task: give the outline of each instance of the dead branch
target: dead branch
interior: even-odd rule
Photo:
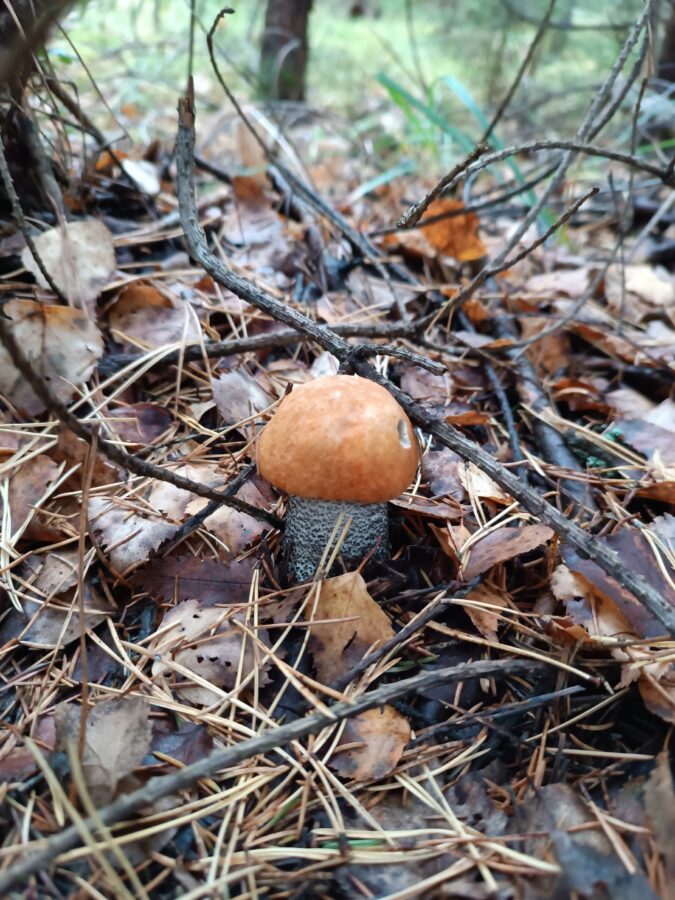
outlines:
[[[214,751],[204,758],[170,775],[154,777],[138,790],[122,796],[98,811],[98,817],[84,820],[86,830],[96,833],[101,824],[110,825],[130,816],[142,807],[150,805],[158,800],[191,787],[199,780],[259,755],[282,747],[339,722],[412,693],[442,684],[456,683],[475,678],[499,677],[526,672],[537,672],[543,669],[543,664],[528,660],[510,660],[486,661],[482,660],[419,674],[407,679],[384,685],[353,700],[340,702],[330,706],[328,713],[317,713],[264,732],[257,736],[227,748]],[[56,857],[77,845],[80,839],[79,829],[73,825],[48,839],[41,850],[32,849],[23,860],[0,875],[0,896],[6,896],[9,890],[35,872],[46,868]]]

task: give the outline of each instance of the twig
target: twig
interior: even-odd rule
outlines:
[[[98,436],[97,441],[99,450],[111,460],[139,476],[165,481],[177,487],[222,504],[267,522],[274,527],[279,527],[283,524],[276,516],[234,497],[228,497],[226,492],[220,492],[169,471],[129,453],[113,442]],[[91,445],[94,439],[94,432],[82,422],[59,400],[54,396],[44,381],[35,371],[19,345],[9,324],[11,320],[0,311],[0,338],[15,366],[21,373],[48,410],[52,413],[75,434]]]
[[[152,777],[142,788],[121,796],[98,811],[98,822],[91,817],[84,820],[84,826],[94,834],[102,823],[108,826],[130,816],[142,807],[150,805],[163,798],[191,787],[199,780],[213,775],[218,771],[232,767],[246,760],[279,748],[366,711],[389,703],[403,696],[443,684],[456,683],[475,678],[496,677],[540,670],[543,665],[527,660],[502,660],[498,661],[477,661],[422,673],[410,678],[382,686],[355,699],[330,705],[327,713],[320,712],[267,731],[233,746],[217,750],[200,760],[169,775]],[[79,841],[79,830],[72,826],[48,839],[42,850],[32,849],[25,858],[0,875],[0,896],[6,896],[9,890],[35,872],[45,869],[54,858],[76,846]]]
[[[508,91],[501,101],[479,143],[485,143],[491,136],[496,126],[503,116],[520,84],[538,46],[549,26],[556,0],[549,0],[549,4],[542,18],[514,79]]]
[[[10,201],[11,207],[18,226],[26,241],[28,247],[40,271],[57,298],[67,304],[67,299],[58,287],[51,274],[45,265],[32,237],[29,226],[27,222],[8,167],[4,149],[4,144],[0,136],[0,173],[5,191]]]
[[[428,316],[425,325],[432,325],[442,316],[449,316],[474,294],[477,289],[490,279],[513,266],[527,257],[536,249],[543,244],[569,220],[573,217],[586,200],[598,193],[599,188],[593,187],[573,203],[543,234],[514,256],[506,259],[502,252],[492,265],[486,266],[466,285],[462,288],[440,308]]]
[[[473,163],[490,149],[486,143],[480,143],[472,150],[466,158],[459,163],[420,201],[408,209],[396,222],[397,229],[407,229],[417,224],[428,207],[445,189],[445,180],[455,183],[467,173]]]
[[[282,322],[304,333],[338,358],[342,364],[351,360],[355,372],[381,384],[392,393],[414,422],[466,459],[474,463],[530,512],[548,524],[566,541],[585,557],[591,559],[635,595],[664,626],[668,633],[675,634],[675,610],[642,576],[626,567],[617,553],[608,546],[573,523],[489,454],[457,430],[435,420],[434,416],[374,369],[371,365],[355,357],[354,347],[329,329],[320,327],[311,319],[275,298],[229,269],[224,262],[209,251],[201,228],[195,203],[193,158],[195,113],[191,97],[180,99],[176,151],[177,175],[177,191],[180,213],[187,244],[191,254],[213,278],[244,300]]]

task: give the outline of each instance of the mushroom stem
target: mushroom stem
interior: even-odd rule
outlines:
[[[370,553],[377,559],[388,557],[389,551],[387,502],[367,504],[345,501],[329,501],[298,497],[290,495],[288,503],[284,542],[284,546],[287,556],[288,574],[293,580],[304,581],[314,576],[328,545],[327,559],[349,518],[351,523],[339,551],[344,562],[349,565],[358,564]],[[341,515],[342,525],[335,528]]]

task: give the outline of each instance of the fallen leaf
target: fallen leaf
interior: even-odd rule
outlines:
[[[244,369],[240,368],[224,374],[213,380],[213,393],[216,406],[224,421],[228,424],[235,424],[250,419],[256,414],[272,405],[274,398],[262,388],[255,378]],[[255,419],[259,426],[263,420]]]
[[[411,736],[411,730],[407,719],[391,706],[386,705],[362,713],[348,720],[342,733],[340,743],[330,759],[330,767],[343,777],[356,781],[379,780],[391,774],[395,769]],[[340,748],[357,742],[360,746],[342,750]]]
[[[109,313],[108,318],[112,335],[115,340],[126,346],[150,349],[182,342],[198,340],[200,336],[199,323],[191,312],[188,302],[175,300],[160,292],[154,285],[134,282],[123,289]]]
[[[422,476],[428,481],[431,492],[434,497],[440,497],[448,495],[460,502],[466,498],[466,491],[459,477],[458,466],[463,460],[454,451],[447,449],[437,451],[430,451],[423,456],[422,463]]]
[[[122,469],[108,460],[100,453],[96,453],[92,461],[90,457],[90,445],[78,437],[68,428],[61,426],[59,430],[57,446],[51,452],[52,457],[58,462],[65,462],[68,469],[79,464],[79,469],[69,476],[67,483],[77,490],[81,488],[85,461],[91,466],[90,473],[92,487],[117,483],[123,480]]]
[[[3,620],[0,626],[0,642],[16,639],[23,645],[40,648],[64,647],[80,637],[81,631],[78,603],[76,599],[76,588],[79,578],[79,562],[77,552],[60,550],[44,554],[31,554],[19,570],[22,583],[22,613],[12,609]],[[106,598],[93,589],[90,579],[84,578],[84,622],[86,630],[93,628],[114,612],[114,608]]]
[[[624,319],[634,322],[640,322],[646,315],[675,305],[675,282],[667,271],[660,267],[642,264],[621,266],[617,264],[610,266],[604,277],[605,293],[609,309],[616,314],[621,313]]]
[[[27,460],[15,469],[9,479],[8,503],[10,519],[9,533],[5,535],[5,540],[15,542],[20,539],[36,539],[35,535],[39,530],[39,525],[32,527],[38,504],[45,495],[50,484],[56,480],[60,471],[60,466],[47,456],[41,454]],[[4,503],[0,497],[0,515],[4,515]]]
[[[154,646],[153,676],[168,687],[172,676],[179,682],[175,689],[178,695],[196,705],[209,706],[221,699],[222,694],[200,685],[185,683],[185,675],[173,671],[172,663],[178,664],[216,687],[226,690],[233,690],[240,681],[257,671],[259,685],[265,685],[268,681],[269,662],[262,664],[262,650],[238,623],[245,625],[245,613],[228,611],[215,607],[206,607],[195,600],[187,600],[168,611],[162,620]],[[262,644],[270,645],[265,631],[249,626]]]
[[[231,558],[238,555],[262,536],[270,528],[267,523],[248,514],[223,505],[204,521],[203,526],[220,540]],[[268,500],[253,480],[245,483],[236,494],[238,498],[261,509],[268,505]],[[186,513],[191,516],[200,511],[208,501],[198,497],[186,507]]]
[[[508,527],[500,528],[491,532],[471,546],[468,557],[463,563],[463,576],[468,582],[498,563],[503,562],[521,554],[529,552],[550,540],[555,532],[546,525],[534,524],[514,528]]]
[[[133,567],[147,560],[149,556],[162,542],[175,534],[180,524],[168,521],[152,509],[147,508],[137,509],[114,498],[102,497],[93,497],[89,499],[88,514],[91,530],[97,534],[103,547],[108,549],[108,555],[116,573],[125,574]]]
[[[139,697],[124,697],[103,700],[89,710],[86,719],[85,737],[81,763],[83,776],[94,804],[100,808],[113,800],[124,787],[125,781],[141,763],[149,750],[152,734],[147,702]],[[64,703],[58,705],[55,710],[57,746],[64,750],[69,742],[77,747],[80,730],[81,712],[80,704]]]
[[[227,563],[216,560],[188,556],[170,557],[156,559],[135,573],[132,582],[137,589],[147,592],[154,599],[161,601],[195,599],[203,606],[231,603],[245,603],[249,596],[254,563],[251,559],[237,560]]]
[[[368,593],[365,581],[358,572],[349,572],[343,575],[327,579],[323,582],[310,629],[309,648],[314,660],[318,679],[326,684],[335,680],[360,661],[370,649],[392,637],[394,633],[388,617]],[[321,620],[331,620],[329,624],[321,624]]]
[[[480,585],[466,595],[466,600],[471,602],[464,606],[464,610],[471,620],[476,628],[486,639],[494,641],[498,640],[498,630],[500,622],[499,612],[493,608],[509,608],[509,601],[504,593],[486,585]]]
[[[161,186],[157,165],[147,160],[124,158],[120,161],[121,167],[138,188],[142,192],[151,197],[155,197],[161,192]]]
[[[528,292],[541,295],[549,295],[562,294],[577,299],[584,295],[589,286],[591,273],[589,269],[583,266],[572,269],[557,269],[550,272],[541,273],[530,276],[524,283],[524,289]]]
[[[141,402],[131,405],[121,405],[107,411],[105,417],[113,430],[122,441],[133,446],[148,446],[157,442],[168,432],[173,422],[173,417],[165,408],[153,403]]]
[[[102,291],[112,280],[116,270],[116,261],[112,234],[99,219],[88,219],[83,221],[62,224],[51,228],[34,238],[35,247],[45,267],[62,293],[73,304],[82,308],[95,301]],[[28,246],[22,254],[22,262],[35,278],[41,288],[50,288],[33,257]]]
[[[492,500],[504,504],[510,503],[511,499],[492,479],[474,464],[462,461],[457,468],[458,477],[469,497]]]
[[[657,756],[656,763],[647,780],[644,791],[645,808],[659,852],[664,862],[666,873],[666,885],[675,886],[675,846],[672,839],[675,834],[675,790],[668,752],[664,750]]]
[[[3,315],[12,322],[13,333],[37,375],[44,379],[54,396],[63,402],[70,401],[76,387],[85,383],[91,375],[103,351],[103,342],[100,332],[85,314],[69,307],[44,304],[29,300],[11,300],[3,305]],[[24,377],[14,366],[4,345],[0,345],[0,393],[18,407],[31,415],[44,410],[44,404],[38,399]]]
[[[189,765],[202,759],[210,754],[214,747],[213,739],[204,725],[187,722],[182,722],[177,730],[170,730],[167,721],[163,719],[154,725],[151,748],[153,754],[162,753],[185,765]],[[176,769],[172,766],[167,766],[168,775]]]

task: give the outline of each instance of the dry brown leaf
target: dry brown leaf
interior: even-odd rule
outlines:
[[[13,333],[36,373],[45,380],[54,396],[64,402],[71,400],[75,387],[85,383],[91,375],[103,351],[103,342],[100,332],[85,314],[69,307],[43,304],[29,300],[11,300],[3,305],[3,315],[11,320]],[[15,368],[4,346],[0,344],[0,393],[17,406],[30,414],[41,412],[45,406],[33,392],[23,375]]]
[[[204,607],[219,604],[246,602],[249,596],[254,564],[252,559],[238,560],[227,563],[216,560],[189,556],[169,557],[155,560],[135,573],[132,582],[137,589],[146,592],[155,599],[162,601],[195,599]]]
[[[588,290],[591,274],[587,267],[579,267],[574,269],[560,269],[530,276],[524,283],[524,289],[529,292],[541,295],[563,294],[572,298],[580,298]]]
[[[5,536],[5,540],[22,538],[35,540],[39,539],[40,526],[34,519],[39,502],[44,496],[49,486],[58,476],[60,468],[53,460],[44,455],[39,455],[26,461],[16,469],[9,479],[8,505],[11,519],[10,532]],[[4,503],[0,498],[0,515],[4,508]]]
[[[464,559],[463,576],[468,582],[496,564],[513,558],[518,555],[529,552],[551,539],[554,532],[549,526],[534,524],[515,528],[505,527],[493,531],[472,545],[469,551],[468,559]]]
[[[17,638],[21,644],[37,648],[52,648],[65,646],[80,637],[81,631],[76,586],[78,582],[79,562],[77,551],[51,551],[48,555],[31,554],[19,571],[22,581],[22,601],[23,615],[14,609],[5,617],[0,628],[0,643]],[[114,608],[104,596],[93,590],[90,580],[84,579],[84,615],[85,629],[93,628],[114,612]]]
[[[605,276],[605,294],[609,308],[615,313],[621,313],[624,319],[634,322],[640,322],[646,315],[675,306],[675,282],[670,274],[661,267],[640,264],[626,266],[616,265],[610,266]]]
[[[652,770],[646,783],[644,796],[646,813],[652,828],[658,849],[664,861],[666,870],[666,884],[672,888],[675,884],[675,845],[672,838],[675,833],[675,791],[668,752],[664,750],[657,757],[656,764]]]
[[[322,583],[319,598],[313,617],[314,623],[310,629],[309,648],[313,656],[318,679],[327,684],[337,679],[361,660],[372,647],[392,638],[394,633],[388,617],[368,593],[365,581],[358,572],[350,572],[343,575],[327,579]],[[320,624],[321,620],[333,620],[345,619],[345,621],[332,621],[328,624]]]
[[[102,545],[107,551],[112,565],[119,574],[125,573],[133,567],[147,560],[152,552],[165,540],[174,535],[180,523],[168,521],[152,509],[145,507],[138,508],[109,497],[93,497],[89,499],[88,512],[90,529],[97,534]]]
[[[442,198],[432,202],[423,217],[421,227],[410,231],[402,231],[386,237],[383,241],[384,245],[408,250],[418,255],[429,257],[439,256],[450,257],[462,262],[480,259],[486,255],[486,249],[478,234],[479,224],[478,216],[474,213],[461,213],[424,226],[425,221],[447,213],[456,213],[464,208],[462,201],[451,198]]]
[[[153,403],[141,402],[131,405],[121,405],[107,411],[105,417],[113,430],[122,441],[132,446],[148,446],[157,442],[167,433],[173,422],[172,416],[165,408]]]
[[[439,528],[433,525],[428,526],[436,537],[441,547],[446,554],[453,562],[456,568],[459,569],[462,563],[463,556],[462,551],[464,546],[471,536],[471,533],[462,522],[461,523],[455,526],[449,524],[444,528]]]
[[[473,463],[462,461],[457,468],[457,474],[469,497],[492,500],[502,504],[507,504],[511,502],[511,498],[486,474]]]
[[[162,620],[154,645],[153,677],[161,680],[168,687],[173,673],[172,662],[182,666],[216,687],[226,690],[233,690],[239,682],[254,672],[258,672],[258,684],[267,684],[269,663],[262,664],[263,651],[242,628],[246,620],[245,614],[202,605],[197,600],[187,600],[168,611]],[[208,706],[218,701],[223,695],[204,686],[185,683],[185,675],[179,673],[174,675],[180,686],[175,688],[177,694],[194,704]],[[269,647],[269,640],[264,630],[259,631],[251,627],[260,642]]]
[[[134,282],[123,289],[108,316],[112,337],[125,346],[148,348],[155,348],[183,341],[194,341],[200,338],[200,327],[187,302],[172,298],[162,293],[154,285]]]
[[[81,308],[93,302],[112,280],[116,270],[116,262],[112,234],[99,219],[88,220],[59,225],[51,228],[34,238],[35,247],[45,267],[58,287],[71,303]],[[43,289],[49,287],[32,255],[27,247],[22,254],[22,262]]]
[[[386,705],[362,713],[348,720],[342,734],[340,743],[330,760],[330,765],[340,776],[356,781],[379,780],[391,774],[395,769],[411,736],[411,730],[407,719],[391,706]],[[360,745],[342,750],[339,748],[355,743]]]
[[[228,424],[235,424],[247,419],[267,408],[274,402],[274,398],[262,388],[253,376],[244,369],[240,368],[226,373],[213,380],[213,393],[216,406],[224,421]]]
[[[82,481],[83,468],[86,459],[87,465],[91,465],[90,473],[92,486],[100,486],[123,481],[122,469],[99,453],[95,454],[92,466],[90,458],[90,445],[78,437],[68,428],[61,426],[58,437],[58,444],[51,452],[52,457],[58,462],[65,461],[69,469],[78,464],[80,468],[69,476],[67,483],[75,489],[80,489]]]
[[[142,762],[150,747],[151,737],[151,725],[146,701],[139,697],[124,697],[103,700],[90,709],[86,718],[85,740],[81,762],[83,776],[93,802],[99,807],[106,805],[124,789],[125,781]],[[64,703],[56,706],[55,715],[57,746],[64,750],[69,742],[77,746],[80,729],[81,713],[79,704]]]
[[[460,502],[466,498],[466,492],[458,474],[458,465],[462,462],[461,457],[449,448],[437,451],[430,451],[423,456],[422,463],[422,475],[428,481],[431,492],[434,497],[440,497],[448,495]]]
[[[466,599],[472,603],[476,603],[484,605],[482,609],[472,605],[463,606],[464,610],[471,620],[476,628],[486,639],[494,641],[498,640],[498,630],[500,622],[499,612],[492,607],[497,607],[505,609],[509,607],[508,599],[504,593],[486,585],[480,585],[466,595]]]
[[[238,555],[262,536],[269,527],[264,521],[223,505],[204,521],[203,526],[221,541],[230,557]],[[254,481],[247,481],[237,493],[238,498],[261,509],[267,507],[268,501]],[[186,510],[187,515],[193,515],[204,507],[208,501],[203,498],[197,497],[187,505]]]

